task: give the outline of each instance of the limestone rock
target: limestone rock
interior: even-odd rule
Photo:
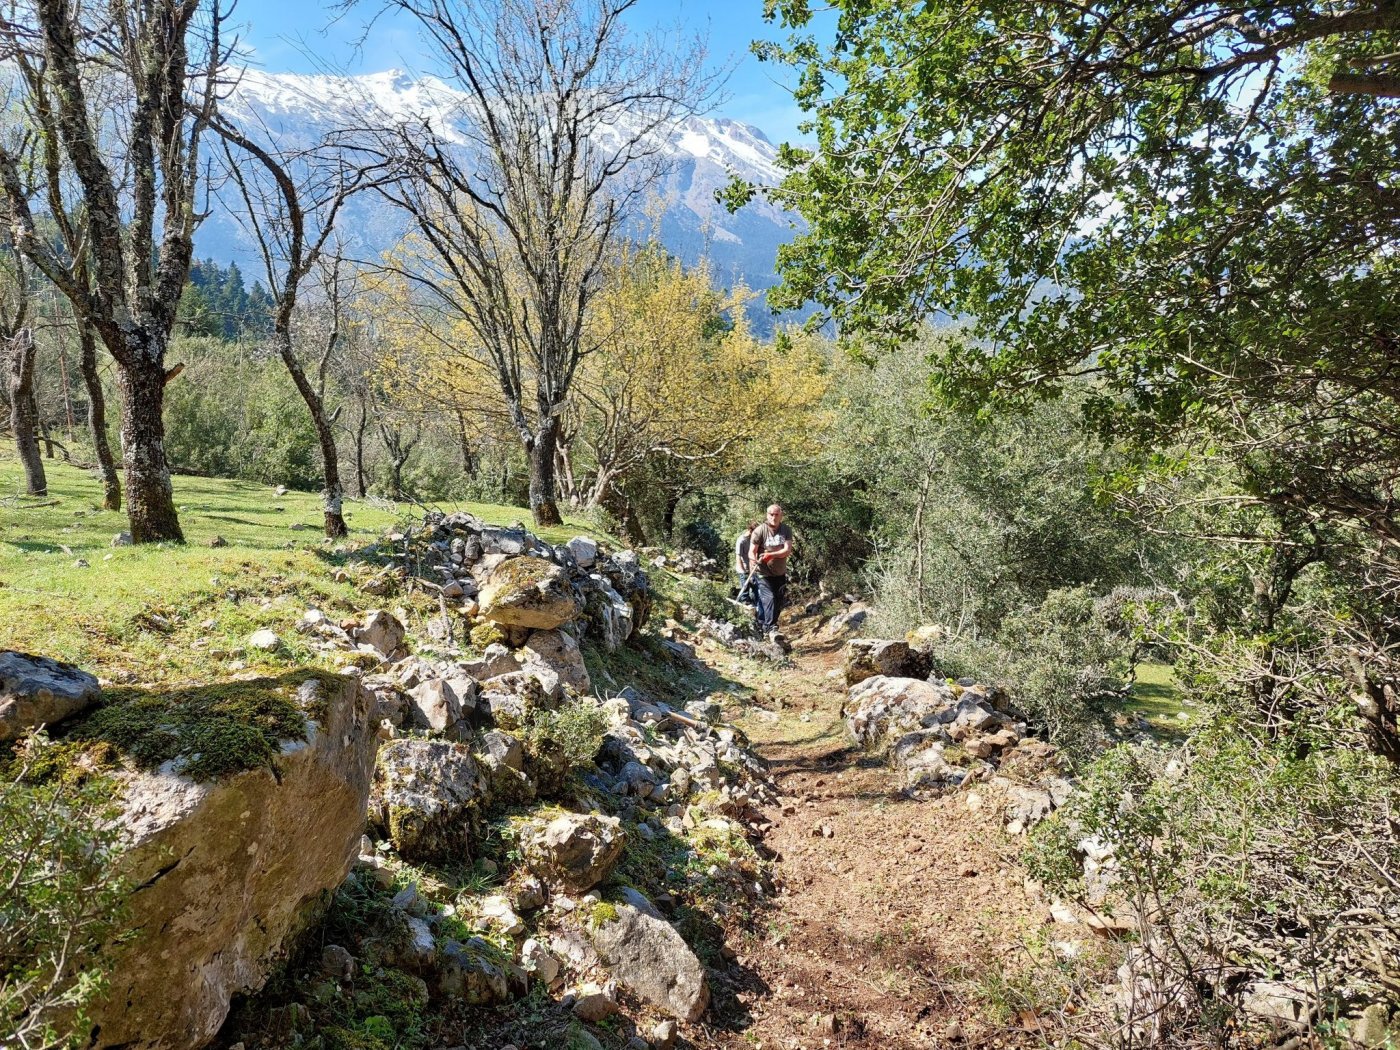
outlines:
[[[451,681],[440,679],[430,679],[415,686],[409,693],[414,724],[419,728],[460,738],[464,714],[475,704],[476,682],[469,678],[460,678]]]
[[[442,947],[438,963],[438,992],[442,997],[459,998],[471,1005],[485,1005],[506,1000],[509,996],[509,985],[506,973],[496,956],[494,947],[482,938],[473,937],[464,943],[449,939]]]
[[[523,766],[523,749],[520,741],[515,737],[499,730],[491,730],[484,734],[483,741],[487,749],[487,753],[504,767],[519,771]]]
[[[386,659],[392,659],[405,654],[404,645],[406,634],[403,624],[393,615],[383,610],[373,610],[368,613],[364,624],[354,631],[354,640],[361,645],[367,645]]]
[[[591,693],[591,682],[577,641],[570,635],[558,630],[536,630],[530,634],[518,655],[523,670],[536,673],[541,669],[546,669],[554,674],[558,681],[582,694]]]
[[[71,664],[12,651],[0,651],[0,741],[14,739],[31,729],[61,721],[86,709],[101,694],[97,678]]]
[[[547,630],[559,627],[575,618],[581,612],[581,605],[565,572],[551,562],[536,557],[509,557],[497,567],[480,593],[481,616],[493,622],[506,625]]]
[[[617,980],[642,999],[682,1020],[692,1022],[701,1018],[709,1002],[709,990],[703,966],[677,931],[661,918],[646,913],[628,904],[611,905],[616,917],[609,915],[595,925],[590,924],[590,937],[600,958]]]
[[[599,575],[603,576],[611,587],[631,606],[634,632],[646,626],[652,609],[653,598],[648,579],[635,552],[623,551],[601,563],[598,568]]]
[[[370,825],[389,838],[398,853],[407,860],[440,862],[468,859],[477,815],[484,804],[487,784],[468,748],[448,741],[402,738],[387,743],[380,752],[374,775],[374,789],[369,808]]]
[[[308,723],[307,740],[286,743],[277,759],[277,774],[264,767],[203,784],[171,773],[135,774],[125,782],[122,823],[131,847],[124,858],[125,874],[138,889],[128,898],[130,939],[117,946],[106,996],[90,1010],[95,1047],[157,1048],[204,1045],[223,1025],[232,997],[260,990],[290,940],[314,920],[327,894],[342,882],[355,862],[363,827],[376,743],[372,696],[352,679],[341,682],[326,700],[323,724]]]
[[[552,887],[575,893],[585,892],[608,877],[621,855],[627,838],[618,819],[597,814],[563,814],[544,825],[534,824],[527,826],[520,838],[523,856],[529,869]]]
[[[923,678],[930,672],[929,659],[923,654],[912,651],[906,642],[875,639],[852,639],[846,646],[844,673],[848,688],[878,675],[893,677]]]
[[[593,574],[580,585],[584,596],[587,629],[590,635],[598,639],[609,653],[615,651],[633,635],[635,628],[635,614],[633,606],[600,574]]]
[[[269,629],[260,629],[249,636],[247,644],[249,648],[261,651],[275,651],[283,645],[281,638],[273,631]]]
[[[869,616],[869,609],[864,605],[857,603],[831,617],[824,626],[823,633],[826,637],[834,639],[842,639],[851,637],[863,626]]]
[[[862,680],[851,690],[846,707],[848,728],[857,741],[867,747],[876,747],[886,738],[940,723],[941,714],[956,703],[951,687],[914,678],[877,675]]]
[[[591,569],[597,562],[599,551],[597,542],[589,537],[583,536],[576,536],[565,543],[579,568],[586,570]]]

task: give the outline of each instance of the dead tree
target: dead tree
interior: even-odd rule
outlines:
[[[698,41],[685,45],[658,35],[629,39],[622,19],[638,0],[504,0],[488,6],[453,0],[387,0],[386,8],[412,16],[423,29],[427,54],[442,78],[467,97],[454,128],[432,128],[427,121],[399,123],[381,135],[380,159],[394,162],[402,177],[382,191],[409,215],[416,243],[401,261],[403,274],[462,323],[488,354],[520,440],[530,460],[530,505],[537,524],[558,524],[555,465],[560,420],[579,362],[589,349],[585,318],[601,283],[605,250],[632,217],[632,208],[664,172],[662,152],[678,119],[710,105],[719,80],[703,73],[704,46]]]
[[[71,303],[78,326],[90,326],[114,359],[122,401],[121,435],[131,536],[138,542],[183,541],[164,446],[163,394],[176,369],[167,369],[166,355],[199,221],[200,143],[216,102],[217,76],[230,54],[221,44],[222,0],[150,0],[138,5],[112,0],[85,5],[73,0],[35,0],[19,21],[0,21],[0,51],[14,66],[25,117],[38,140],[42,169],[41,208],[61,228],[60,244],[83,244],[79,257],[39,233],[16,151],[0,143],[0,179],[14,243]],[[81,236],[67,217],[82,214]]]
[[[238,188],[244,207],[240,219],[258,247],[273,304],[273,344],[309,411],[317,435],[325,485],[322,493],[325,536],[336,539],[348,534],[343,514],[343,494],[334,424],[336,415],[326,409],[328,368],[339,338],[343,275],[339,257],[328,259],[325,251],[342,208],[373,176],[369,169],[350,170],[341,158],[308,151],[286,153],[264,144],[272,135],[254,135],[221,119],[213,126],[223,138],[230,176]],[[330,264],[322,268],[330,325],[308,370],[298,353],[293,328],[303,281],[323,262]]]

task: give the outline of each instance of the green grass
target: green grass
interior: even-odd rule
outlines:
[[[93,473],[60,462],[46,461],[50,495],[36,498],[22,496],[22,475],[13,452],[0,450],[0,649],[20,649],[76,663],[108,681],[125,684],[163,685],[210,682],[238,672],[277,675],[294,666],[327,664],[291,630],[306,608],[315,606],[334,618],[398,600],[371,598],[356,589],[374,565],[374,545],[385,532],[422,518],[418,507],[346,501],[350,537],[333,545],[320,536],[321,512],[317,493],[289,492],[279,497],[270,486],[232,480],[176,477],[173,485],[187,544],[112,548],[112,538],[128,528],[125,514],[100,510],[101,489]],[[491,523],[505,525],[528,519],[527,509],[470,503],[444,508],[466,510]],[[264,626],[278,631],[287,644],[277,653],[247,651],[247,635]],[[573,519],[560,528],[537,530],[551,543],[581,533],[600,534]],[[210,548],[216,535],[228,546]]]
[[[1179,733],[1190,723],[1178,716],[1186,709],[1183,704],[1183,693],[1175,678],[1172,666],[1167,664],[1144,662],[1136,666],[1136,680],[1126,707],[1131,711],[1144,717],[1158,730],[1175,734]]]

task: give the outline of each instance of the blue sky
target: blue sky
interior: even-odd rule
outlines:
[[[357,12],[336,17],[330,6],[287,0],[239,0],[233,18],[243,39],[254,51],[254,63],[269,72],[324,72],[327,65],[355,74],[392,68],[419,69],[417,37],[408,20],[380,20],[359,54],[354,45],[363,35],[364,15]],[[759,127],[775,142],[800,139],[796,126],[801,116],[791,98],[792,70],[757,61],[748,50],[753,39],[785,39],[786,31],[762,19],[762,0],[640,0],[629,21],[637,31],[682,24],[687,30],[707,33],[714,66],[734,65],[727,87],[728,98],[716,108],[715,114],[735,118]]]

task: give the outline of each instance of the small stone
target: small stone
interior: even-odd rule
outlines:
[[[965,1037],[961,1026],[958,1021],[954,1020],[948,1023],[944,1030],[943,1037],[948,1042],[959,1042]]]
[[[668,1019],[660,1022],[653,1027],[651,1034],[651,1042],[655,1050],[671,1050],[675,1045],[678,1035],[678,1026],[674,1020]]]
[[[208,541],[208,546],[211,548],[222,548],[228,546],[228,541],[220,535],[216,535]]]
[[[618,1006],[614,997],[610,995],[606,989],[599,989],[595,986],[582,989],[571,1010],[579,1019],[589,1023],[597,1023],[617,1012]]]
[[[111,539],[111,547],[122,547],[134,545],[134,541],[131,533],[127,532],[120,532]]]
[[[416,883],[410,883],[408,886],[396,893],[391,902],[395,909],[409,912],[418,901],[418,894]]]
[[[281,647],[282,642],[279,636],[273,631],[269,629],[262,629],[253,633],[249,638],[247,643],[249,648],[261,651],[274,651]]]
[[[342,979],[350,978],[354,971],[354,959],[350,952],[342,946],[334,944],[329,944],[324,947],[321,954],[321,971],[331,978]]]

